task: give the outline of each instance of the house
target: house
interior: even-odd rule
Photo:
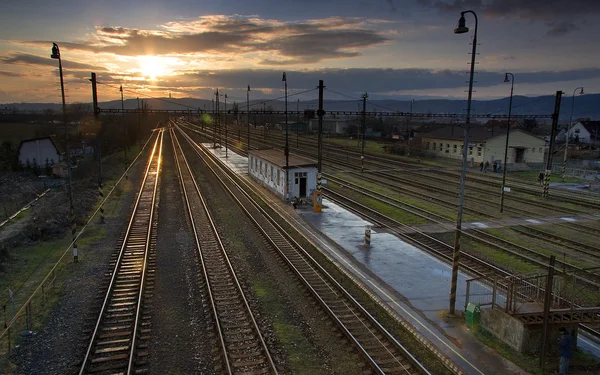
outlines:
[[[600,131],[600,121],[589,121],[584,120],[576,122],[569,130],[568,133],[569,138],[569,142],[591,145],[600,145],[600,139],[599,135]]]
[[[349,119],[331,118],[323,118],[323,133],[334,134],[342,134],[346,133],[346,131],[349,125]],[[312,132],[318,132],[318,125],[319,119],[309,119],[309,130]]]
[[[495,161],[503,162],[506,143],[506,132],[494,132],[484,127],[472,127],[470,132],[467,160],[473,164],[488,161],[491,165]],[[510,130],[507,164],[538,163],[543,163],[545,159],[546,143],[544,139],[518,129]],[[464,138],[464,128],[456,126],[450,126],[435,130],[422,136],[422,142],[424,151],[436,156],[462,160],[462,153]]]
[[[21,141],[18,149],[19,159],[20,163],[24,165],[30,164],[31,165],[36,164],[43,167],[47,162],[51,165],[58,163],[62,160],[62,156],[65,152],[59,146],[53,137],[49,137],[44,137],[29,139]]]
[[[288,121],[287,126],[288,124],[288,132],[291,133],[306,133],[307,131],[307,125],[309,124],[302,122],[296,122]],[[280,130],[285,131],[286,127],[286,122],[284,121],[285,122],[280,122],[276,124],[276,128]]]
[[[275,149],[266,149],[262,150],[253,150],[249,151],[248,162],[248,175],[281,197],[285,199],[286,191],[285,187],[286,183],[286,173],[288,176],[289,190],[288,199],[293,197],[306,198],[311,196],[313,191],[316,190],[317,172],[317,162],[313,160],[295,155],[290,154],[288,157],[288,168],[286,168],[285,156],[283,151]]]

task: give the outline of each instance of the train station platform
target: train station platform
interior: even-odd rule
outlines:
[[[429,343],[460,367],[465,374],[523,374],[527,373],[478,340],[461,319],[445,319],[445,313],[448,309],[451,272],[450,266],[391,234],[377,228],[372,229],[370,247],[363,246],[365,226],[370,223],[330,201],[324,199],[322,213],[315,213],[311,204],[303,204],[296,209],[267,190],[258,186],[248,178],[249,183],[264,191],[263,197],[274,207],[279,207],[279,212],[289,220],[345,273],[368,289],[375,300],[410,326]],[[246,158],[232,153],[226,158],[220,148],[210,150],[239,175],[248,177],[244,165]],[[464,311],[466,292],[466,282],[471,276],[460,272],[459,277],[456,311]]]

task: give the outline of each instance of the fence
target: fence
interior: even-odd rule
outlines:
[[[482,277],[467,280],[467,289],[465,307],[470,303],[476,303],[480,305],[503,309],[508,313],[517,314],[539,309],[543,306],[548,278],[548,274],[536,274],[523,276],[514,275],[506,277],[496,277],[492,278]],[[552,286],[550,304],[551,309],[569,308],[573,310],[580,308],[600,306],[600,286],[589,280],[600,272],[600,267],[584,269],[569,273],[561,273],[553,277],[551,281]]]

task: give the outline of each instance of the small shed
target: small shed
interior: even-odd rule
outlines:
[[[294,197],[305,198],[310,197],[313,191],[316,190],[317,172],[317,161],[299,156],[290,154],[288,158],[288,168],[286,169],[285,153],[281,150],[273,149],[265,149],[263,150],[250,150],[248,160],[248,175],[274,192],[283,199],[286,199],[286,172],[288,177],[288,199]]]

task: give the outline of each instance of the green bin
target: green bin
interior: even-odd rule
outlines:
[[[470,302],[467,306],[466,313],[466,322],[467,326],[471,327],[475,325],[479,324],[480,318],[481,309],[479,304],[471,303]]]

